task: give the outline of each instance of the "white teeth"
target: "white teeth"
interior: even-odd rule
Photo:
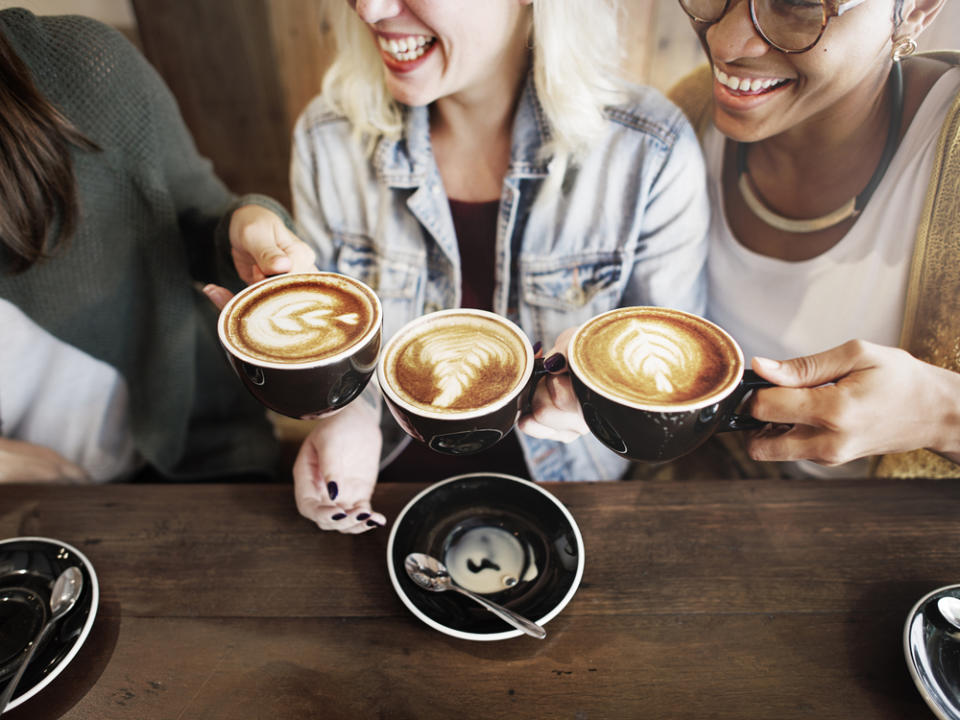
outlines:
[[[411,61],[423,55],[435,39],[430,36],[418,35],[395,39],[387,39],[381,36],[378,39],[379,46],[399,61]]]
[[[786,81],[785,79],[773,78],[740,78],[729,75],[715,67],[714,74],[719,83],[735,91],[749,91],[754,92],[763,89],[767,89],[773,86],[778,85]]]

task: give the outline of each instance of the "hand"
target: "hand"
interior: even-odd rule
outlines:
[[[783,362],[754,357],[753,370],[780,387],[758,390],[751,402],[751,414],[759,420],[793,425],[784,432],[759,432],[747,442],[750,457],[760,461],[809,459],[825,465],[838,465],[861,457],[926,448],[943,453],[956,462],[960,455],[960,374],[920,361],[903,350],[855,340],[824,352]]]
[[[262,206],[252,204],[239,207],[232,213],[229,229],[231,252],[237,272],[244,283],[251,284],[271,275],[289,272],[312,272],[316,270],[314,251],[287,228],[279,216]]]
[[[293,468],[294,490],[297,507],[301,515],[313,521],[323,530],[334,530],[349,534],[357,534],[385,524],[385,517],[371,509],[371,499],[377,479],[382,439],[377,412],[359,398],[331,416],[320,420],[302,444]]]
[[[517,427],[526,434],[537,438],[569,443],[589,432],[573,389],[567,369],[565,356],[567,352],[569,341],[577,328],[569,328],[561,333],[553,347],[546,355],[544,367],[550,374],[541,380],[535,392],[530,413],[521,417]]]
[[[90,478],[84,469],[63,457],[52,449],[42,446],[6,438],[0,438],[0,483],[29,482],[72,483],[89,482]]]

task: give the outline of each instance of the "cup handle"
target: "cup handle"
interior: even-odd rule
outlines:
[[[544,359],[540,357],[534,359],[534,367],[530,378],[528,381],[528,387],[521,405],[521,415],[529,415],[532,411],[532,401],[540,381],[543,377],[550,374],[544,367]]]
[[[738,388],[734,393],[732,408],[737,408],[750,391],[774,386],[775,384],[760,377],[755,371],[749,369],[744,371],[743,377]],[[757,419],[746,413],[733,412],[722,426],[718,430],[718,432],[752,430],[757,430],[764,427],[769,423]]]

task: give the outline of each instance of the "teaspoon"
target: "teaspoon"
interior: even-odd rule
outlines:
[[[937,601],[937,608],[941,616],[949,623],[953,626],[953,633],[960,633],[960,598],[947,595],[940,597]]]
[[[472,599],[505,621],[529,635],[539,639],[545,638],[546,632],[541,626],[517,614],[512,611],[462,587],[453,580],[444,564],[432,556],[421,553],[410,553],[405,560],[405,569],[412,580],[420,587],[435,592],[454,590]]]
[[[14,676],[9,682],[0,697],[0,714],[6,711],[9,702],[27,667],[33,658],[35,651],[43,642],[47,635],[60,619],[72,609],[83,588],[83,576],[78,567],[72,566],[63,571],[57,578],[54,583],[50,599],[51,616],[31,644],[30,648]]]

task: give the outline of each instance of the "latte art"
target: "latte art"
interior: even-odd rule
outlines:
[[[467,412],[489,406],[513,392],[526,371],[526,350],[522,340],[508,327],[496,320],[476,314],[445,314],[402,331],[391,343],[384,358],[386,380],[402,400],[421,409],[440,413]]]
[[[319,274],[281,278],[241,298],[229,311],[226,323],[226,336],[234,347],[255,360],[280,363],[294,363],[319,361],[345,351],[363,339],[373,327],[376,318],[375,308],[363,289],[341,276]]]
[[[678,391],[676,384],[677,378],[690,374],[684,370],[692,365],[694,359],[686,356],[683,347],[672,337],[663,333],[661,329],[644,327],[643,323],[635,319],[629,319],[611,345],[612,354],[623,359],[623,373],[634,375],[634,385],[648,385],[664,396],[670,396]]]
[[[571,349],[571,360],[583,379],[608,396],[643,406],[666,407],[682,404],[705,402],[733,387],[739,380],[742,369],[742,359],[736,345],[723,331],[701,318],[678,311],[661,308],[623,308],[594,318],[578,332]]]

